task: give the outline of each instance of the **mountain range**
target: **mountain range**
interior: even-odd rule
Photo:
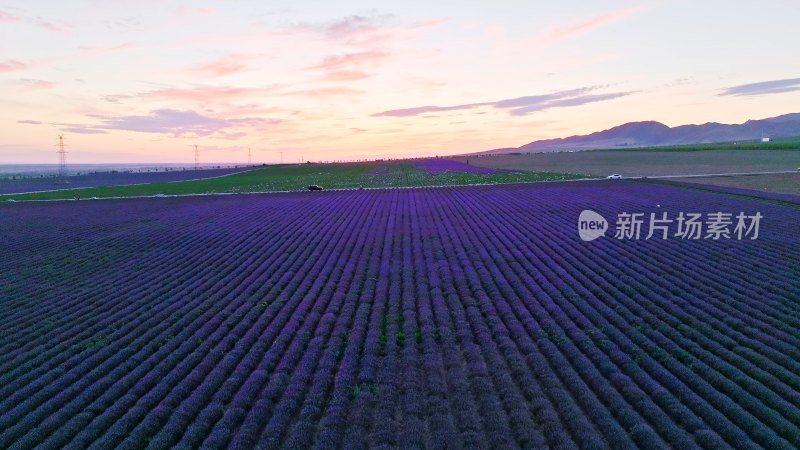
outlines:
[[[698,125],[686,125],[671,127],[655,121],[631,122],[605,130],[585,135],[579,135],[563,138],[534,141],[516,148],[505,148],[486,151],[482,153],[546,152],[565,150],[579,150],[682,145],[759,140],[763,137],[775,138],[800,136],[800,112],[759,120],[750,120],[741,124],[724,124],[712,122]]]

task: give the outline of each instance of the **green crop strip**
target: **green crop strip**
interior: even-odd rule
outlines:
[[[396,162],[380,162],[337,164],[305,164],[268,166],[245,172],[212,179],[135,185],[72,189],[22,194],[11,194],[0,196],[0,200],[43,200],[121,197],[223,193],[234,193],[305,190],[310,185],[320,185],[327,189],[406,187],[508,183],[565,180],[580,178],[584,175],[543,172],[500,172],[492,174],[480,174],[461,172],[446,172],[435,174],[425,172],[416,167],[413,162],[400,161]]]

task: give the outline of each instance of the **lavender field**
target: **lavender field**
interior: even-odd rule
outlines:
[[[663,185],[602,181],[505,185],[83,201],[3,203],[0,210],[0,448],[546,448],[795,448],[800,446],[800,213],[795,207]],[[722,212],[763,215],[757,239],[615,239],[615,218],[621,213]],[[587,243],[578,238],[578,215],[586,208],[600,213],[612,227],[605,236]]]
[[[497,170],[486,167],[474,166],[467,163],[449,159],[432,158],[416,162],[416,166],[425,172],[434,174],[446,172],[460,172],[480,174],[492,174],[501,172],[503,170]]]

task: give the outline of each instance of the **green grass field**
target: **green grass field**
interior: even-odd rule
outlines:
[[[624,146],[609,148],[598,148],[594,149],[584,148],[573,149],[573,151],[590,152],[604,152],[609,151],[632,152],[690,152],[714,150],[800,150],[800,136],[795,137],[788,137],[774,138],[769,142],[762,142],[759,140],[749,140],[734,142],[729,142],[698,144],[692,144],[661,146],[637,147]],[[511,151],[502,154],[513,155],[521,155],[531,153],[556,153],[560,150],[554,151],[529,152],[519,151]],[[559,151],[568,151],[570,148],[564,148]],[[467,156],[478,156],[479,154],[464,155]]]
[[[431,186],[524,182],[566,180],[584,177],[584,175],[548,172],[505,172],[485,175],[460,172],[451,172],[431,174],[419,170],[412,161],[389,161],[360,163],[275,165],[213,179],[125,186],[86,188],[25,194],[11,194],[0,196],[0,200],[45,200],[83,198],[93,198],[168,195],[306,190],[309,185],[321,185],[326,189]],[[383,172],[374,175],[369,172]]]
[[[609,149],[615,151],[649,151],[672,152],[686,152],[716,150],[800,150],[800,137],[788,137],[786,138],[776,138],[766,143],[758,141],[747,141],[720,143],[696,144],[650,147],[635,147],[629,148],[625,147]]]
[[[452,158],[463,162],[469,160],[470,164],[477,166],[550,172],[583,173],[595,176],[605,176],[615,172],[625,177],[730,173],[783,171],[796,170],[800,165],[800,150],[783,149],[775,150],[709,149],[695,151],[649,150],[609,150],[519,154],[505,154],[481,156],[461,156]]]

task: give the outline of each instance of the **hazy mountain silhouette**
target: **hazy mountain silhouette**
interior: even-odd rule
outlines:
[[[800,136],[800,113],[794,113],[760,120],[749,120],[742,124],[723,124],[711,122],[699,125],[683,125],[672,128],[655,121],[631,122],[605,130],[586,135],[580,135],[564,138],[535,141],[516,148],[507,148],[491,150],[483,153],[542,152],[561,150],[576,150],[660,146],[726,142],[753,140],[759,140],[763,136],[772,138]]]

